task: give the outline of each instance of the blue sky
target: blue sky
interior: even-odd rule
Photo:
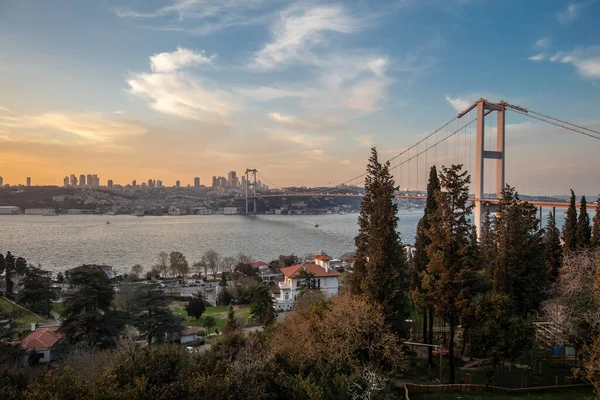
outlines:
[[[177,179],[189,184],[196,175],[206,184],[212,175],[223,175],[230,169],[256,168],[278,185],[336,184],[363,172],[370,145],[376,145],[384,158],[391,157],[456,115],[458,111],[482,96],[492,101],[503,100],[591,127],[599,127],[600,33],[600,1],[540,1],[432,0],[319,2],[268,0],[38,1],[4,0],[0,4],[0,173],[6,182],[21,182],[30,175],[37,184],[59,184],[67,174],[93,173],[122,183],[153,178],[171,184]],[[596,194],[600,189],[600,176],[597,172],[600,142],[510,114],[507,118],[507,181],[522,192],[536,194],[563,194],[571,187],[581,193]],[[419,184],[422,189],[427,165],[421,162]],[[399,186],[409,186],[403,177]]]

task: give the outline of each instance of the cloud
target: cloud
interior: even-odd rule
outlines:
[[[600,46],[591,46],[587,47],[581,47],[568,52],[564,52],[560,51],[550,58],[550,62],[559,62],[565,64],[570,64],[574,66],[576,70],[582,77],[592,79],[600,78]]]
[[[267,128],[265,130],[273,140],[280,141],[301,145],[305,147],[322,147],[330,143],[333,139],[332,137],[306,134],[298,133],[293,131],[277,129],[271,129]]]
[[[363,135],[356,138],[356,139],[361,147],[365,147],[369,148],[373,146],[373,141],[371,136],[369,135]]]
[[[349,165],[351,164],[351,160],[343,160],[339,162],[341,163],[339,164],[344,165]]]
[[[266,69],[273,69],[291,61],[310,57],[310,48],[325,41],[325,32],[350,33],[358,31],[360,26],[357,20],[348,14],[344,7],[340,5],[334,6],[327,6],[323,5],[310,7],[298,5],[294,5],[281,12],[278,20],[272,27],[273,40],[256,53],[251,65],[253,68]]]
[[[15,113],[5,108],[0,108],[0,126],[5,134],[3,136],[4,140],[17,142],[58,143],[64,142],[71,143],[95,143],[101,145],[107,145],[121,142],[125,139],[142,135],[147,132],[146,127],[136,123],[105,116],[101,114],[44,113],[36,115],[24,115]]]
[[[217,118],[226,123],[232,112],[238,108],[238,104],[229,92],[208,88],[197,76],[177,70],[184,66],[209,63],[212,57],[206,57],[203,53],[181,48],[177,48],[174,52],[157,54],[150,57],[150,63],[153,73],[133,73],[126,81],[129,86],[128,93],[148,101],[150,108],[162,113],[193,120],[206,120],[210,118]]]
[[[543,38],[542,38],[537,41],[536,42],[535,46],[542,49],[546,49],[550,47],[551,43],[551,39],[549,37],[545,37]]]
[[[299,119],[293,116],[281,114],[276,112],[268,113],[268,118],[273,121],[278,123],[278,124],[290,129],[296,130],[329,131],[339,131],[345,128],[340,124],[341,122],[338,118],[327,116],[322,116],[304,119]]]
[[[150,64],[152,72],[170,72],[192,64],[206,64],[211,63],[215,56],[216,55],[205,56],[204,52],[196,52],[185,48],[177,47],[176,51],[170,53],[166,52],[156,54],[150,57]]]
[[[558,22],[564,25],[568,24],[574,21],[580,15],[580,11],[588,4],[584,3],[569,3],[566,9],[555,14],[556,18]]]
[[[454,107],[456,111],[461,112],[463,111],[470,106],[473,104],[466,100],[464,100],[460,98],[454,98],[454,99],[449,96],[446,96],[446,100]]]
[[[539,61],[543,61],[545,59],[545,55],[544,53],[540,53],[538,54],[530,57],[527,59],[538,62]]]

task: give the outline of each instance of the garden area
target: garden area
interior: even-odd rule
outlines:
[[[206,328],[208,333],[215,332],[215,328],[222,332],[226,322],[228,311],[228,306],[211,306],[207,307],[199,319],[189,316],[185,308],[187,303],[183,302],[176,302],[171,305],[173,313],[184,318],[184,324],[187,326],[194,326]],[[245,322],[241,326],[253,326],[249,307],[245,306],[235,306],[234,309],[236,320]],[[214,326],[211,322],[210,318],[214,319]]]

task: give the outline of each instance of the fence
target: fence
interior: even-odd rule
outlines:
[[[472,384],[455,384],[433,385],[426,385],[410,384],[404,384],[405,400],[410,400],[409,393],[433,393],[452,392],[456,393],[465,392],[482,392],[508,394],[518,394],[535,392],[556,391],[570,390],[576,388],[590,388],[594,386],[590,384],[581,384],[537,387],[521,388],[509,388],[493,386],[489,386]]]

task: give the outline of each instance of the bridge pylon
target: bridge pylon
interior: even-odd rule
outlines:
[[[469,108],[458,115],[459,119],[475,108],[477,112],[476,129],[476,155],[474,195],[474,220],[478,236],[481,232],[482,220],[486,203],[484,196],[485,159],[496,159],[496,173],[495,186],[496,198],[500,199],[502,195],[502,191],[505,185],[505,116],[506,104],[503,100],[498,103],[489,102],[482,98]],[[495,150],[485,150],[485,117],[495,111],[497,112],[497,122]]]
[[[257,178],[256,180],[257,169],[246,169],[245,174],[246,178],[245,197],[245,210],[247,215],[249,212],[249,187],[253,188],[252,189],[252,196],[256,197]],[[256,214],[256,198],[252,199],[253,205],[253,214]]]

